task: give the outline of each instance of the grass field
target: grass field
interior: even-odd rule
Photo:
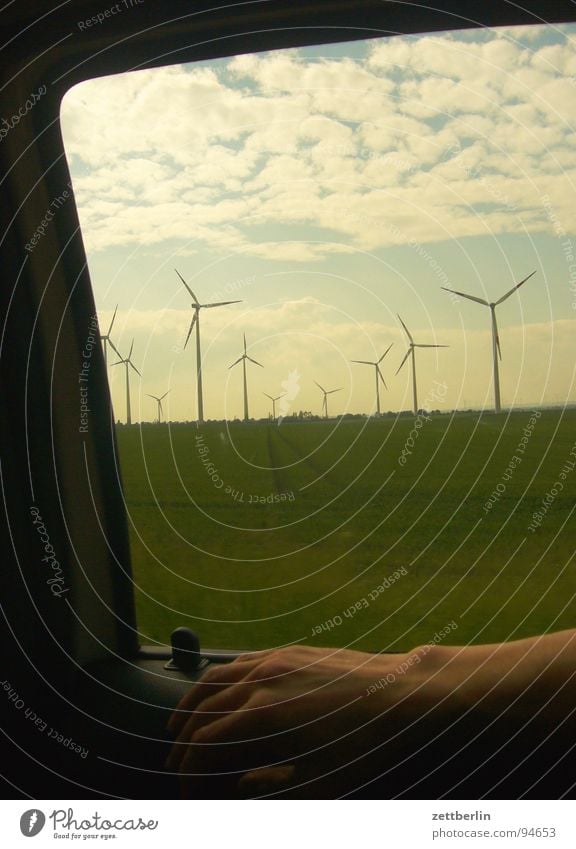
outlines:
[[[405,648],[432,640],[436,632],[455,621],[449,643],[498,641],[576,625],[576,561],[574,556],[576,467],[576,412],[543,411],[537,418],[528,410],[506,415],[481,414],[438,415],[415,423],[414,417],[397,419],[266,423],[118,427],[118,440],[129,520],[138,618],[143,642],[168,643],[171,629],[184,624],[199,632],[203,646],[258,648],[301,642],[375,650]],[[539,525],[532,517],[540,509]]]

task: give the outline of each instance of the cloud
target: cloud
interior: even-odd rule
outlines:
[[[576,226],[576,213],[569,188],[576,171],[572,140],[576,109],[574,77],[576,61],[569,39],[556,35],[556,43],[542,43],[542,28],[517,28],[513,30],[385,39],[369,43],[363,58],[306,59],[296,51],[238,57],[206,66],[168,67],[90,81],[71,90],[62,107],[62,124],[88,250],[103,251],[114,246],[157,246],[169,241],[180,243],[183,252],[203,248],[278,261],[310,262],[339,251],[374,250],[399,243],[394,226],[410,232],[422,243],[504,230],[511,233],[552,232],[552,225],[542,208],[541,195],[554,193],[556,211],[568,229]],[[285,242],[278,234],[289,225],[307,226],[310,236],[298,243],[288,231]]]

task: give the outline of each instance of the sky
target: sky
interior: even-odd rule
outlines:
[[[576,402],[576,146],[576,73],[575,28],[546,26],[402,37],[241,56],[212,62],[166,67],[92,80],[72,88],[62,103],[62,126],[102,333],[106,333],[117,305],[112,340],[124,356],[134,341],[131,392],[133,420],[153,421],[158,406],[148,395],[164,395],[164,413],[171,421],[196,419],[195,337],[183,348],[192,317],[191,298],[176,273],[178,269],[201,303],[238,300],[242,303],[201,311],[205,419],[242,417],[242,366],[228,367],[243,354],[243,333],[249,355],[263,367],[248,363],[250,416],[268,416],[271,396],[285,395],[281,412],[322,411],[322,393],[316,385],[340,390],[329,397],[329,414],[375,412],[374,369],[350,361],[376,360],[393,344],[380,366],[387,386],[381,390],[381,410],[409,410],[413,402],[409,362],[396,374],[407,348],[400,315],[417,343],[448,346],[417,350],[418,404],[428,408],[490,407],[493,403],[490,313],[488,307],[448,294],[442,286],[494,302],[530,273],[537,273],[497,309],[502,355],[500,375],[503,407]],[[126,420],[124,368],[108,365],[116,419]]]

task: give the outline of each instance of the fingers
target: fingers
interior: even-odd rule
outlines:
[[[277,653],[275,649],[242,655],[228,664],[213,665],[205,672],[200,681],[196,683],[180,701],[176,707],[168,723],[167,727],[174,736],[178,735],[189,719],[190,713],[194,712],[201,703],[218,692],[251,676],[251,683],[268,680],[267,676],[260,677],[252,675],[263,661]]]
[[[192,714],[188,713],[183,714],[184,722],[179,727],[178,735],[173,744],[171,752],[166,762],[166,768],[173,770],[177,770],[185,753],[185,747],[189,744],[200,729],[209,724],[214,725],[218,719],[222,716],[242,709],[249,697],[249,692],[246,687],[241,686],[228,686],[201,702]]]
[[[275,767],[282,764],[293,747],[287,733],[264,735],[258,730],[256,738],[253,718],[246,711],[227,715],[215,721],[196,734],[193,742],[181,746],[177,767],[184,798],[204,797],[211,792],[235,797],[238,793],[238,779],[245,773],[264,767]]]
[[[211,666],[200,681],[182,698],[169,722],[169,727],[176,739],[166,763],[167,769],[179,773],[187,798],[210,798],[206,795],[215,780],[223,793],[222,781],[232,796],[237,793],[258,795],[258,786],[288,786],[294,775],[285,765],[308,755],[321,740],[325,743],[332,737],[332,721],[326,722],[327,717],[347,705],[332,704],[331,693],[325,689],[349,675],[349,664],[322,651],[306,648],[286,650],[273,650],[242,655],[231,663]],[[343,731],[341,719],[334,722],[334,744]],[[308,716],[301,703],[316,697]],[[309,762],[313,771],[320,769],[318,759],[312,755]],[[350,702],[358,697],[354,690]]]
[[[208,699],[216,693],[243,679],[252,664],[240,663],[238,659],[231,663],[211,666],[204,674],[201,680],[194,685],[190,689],[180,701],[176,707],[168,723],[167,727],[172,734],[177,736],[190,717],[190,713],[196,710],[199,704]]]
[[[165,766],[175,773],[196,775],[215,774],[225,771],[241,774],[262,766],[270,766],[310,755],[316,761],[318,756],[312,754],[318,745],[321,732],[316,723],[307,723],[305,728],[291,726],[283,709],[265,694],[256,692],[238,708],[234,701],[225,702],[220,693],[212,702],[218,701],[222,710],[205,712],[201,717],[191,717],[173,746]],[[321,759],[325,758],[326,732],[324,728]],[[339,743],[337,736],[330,742]]]

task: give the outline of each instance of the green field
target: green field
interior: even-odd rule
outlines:
[[[415,418],[267,423],[119,427],[117,433],[129,519],[138,620],[142,642],[168,643],[171,629],[183,624],[197,630],[205,647],[258,648],[301,642],[375,650],[405,648],[428,641],[452,620],[458,625],[448,641],[455,643],[498,641],[576,625],[576,560],[574,556],[576,484],[576,412],[543,411],[537,420],[528,410],[507,414],[434,415],[415,430]],[[539,526],[532,519],[546,498]],[[382,581],[397,572],[398,579],[385,588]]]

